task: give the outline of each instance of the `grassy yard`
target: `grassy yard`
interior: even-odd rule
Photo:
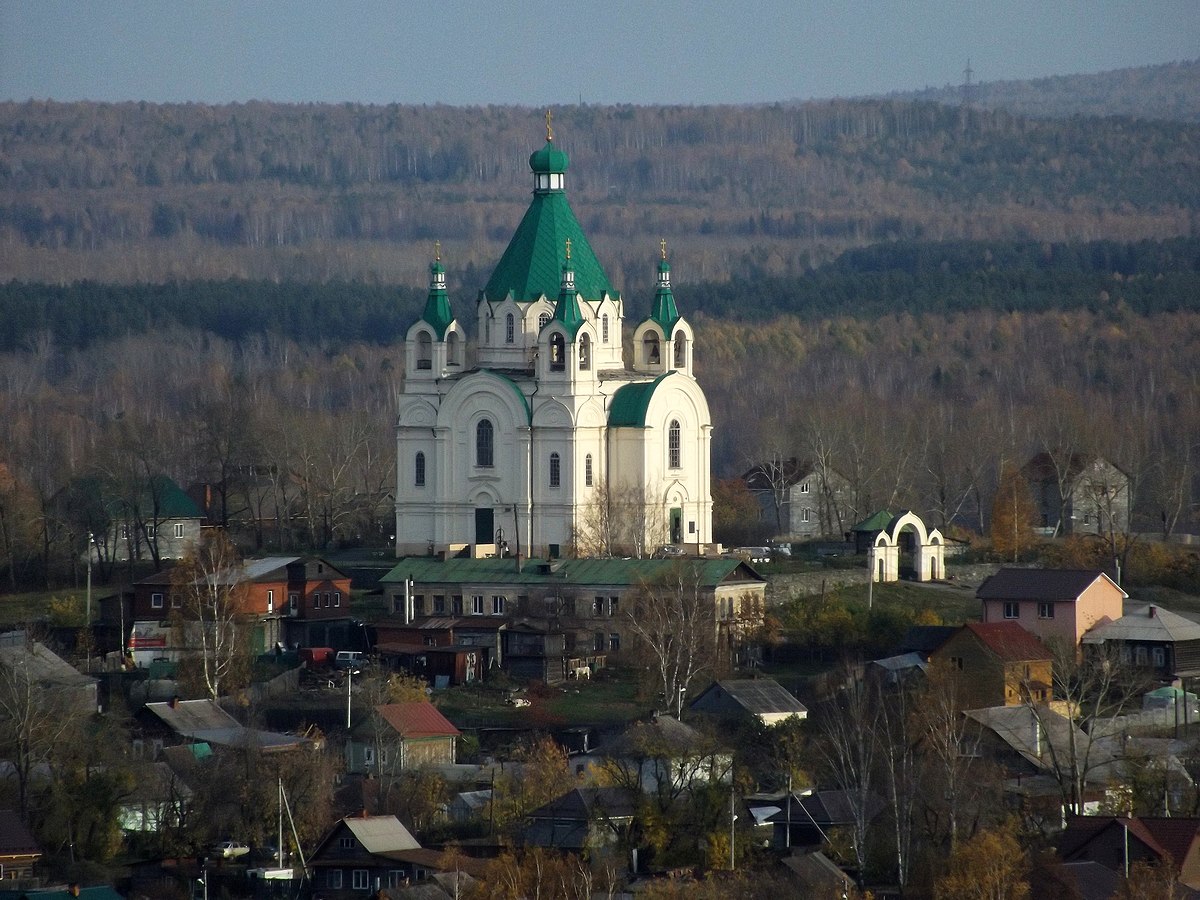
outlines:
[[[52,599],[76,598],[81,610],[86,602],[85,590],[61,590],[50,592],[35,592],[0,595],[0,627],[22,626],[43,620],[47,617]],[[96,600],[98,595],[93,592],[93,619],[98,615],[99,610]]]
[[[529,701],[529,706],[517,707],[506,704],[507,690],[486,685],[475,685],[439,691],[434,694],[434,702],[443,713],[453,720],[471,726],[554,728],[578,725],[608,725],[628,721],[647,712],[647,704],[638,702],[636,682],[630,673],[608,670],[594,680],[570,681],[557,686],[538,686],[520,691],[515,695]]]

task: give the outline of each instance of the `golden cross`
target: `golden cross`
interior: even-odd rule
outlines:
[[[440,240],[435,240],[435,261],[440,261]]]
[[[565,245],[566,259],[569,261],[571,257],[571,242],[570,238],[566,238]]]
[[[552,112],[547,108],[545,119],[546,117],[546,127],[547,141],[549,142],[553,140],[552,125]]]
[[[667,243],[664,237],[663,239],[660,240],[660,247],[663,261],[667,259]]]

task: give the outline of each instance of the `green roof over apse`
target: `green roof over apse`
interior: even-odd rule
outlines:
[[[609,412],[609,427],[645,427],[646,416],[653,393],[661,382],[672,373],[667,372],[651,381],[627,384],[618,389],[614,395]]]
[[[894,517],[888,510],[880,510],[875,513],[866,519],[852,526],[850,531],[855,532],[876,532],[885,530]]]
[[[488,301],[501,302],[511,293],[517,302],[530,302],[543,296],[554,299],[560,291],[562,251],[568,239],[571,243],[576,289],[586,300],[597,301],[604,292],[617,296],[593,251],[561,188],[537,188],[528,209],[482,292]],[[549,144],[530,158],[533,174],[560,174],[566,167],[566,154]]]

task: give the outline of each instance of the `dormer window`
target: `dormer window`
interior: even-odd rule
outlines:
[[[538,321],[539,331],[544,328],[549,322],[551,317],[548,312],[543,312],[539,317]]]
[[[505,324],[505,344],[513,344],[514,342],[515,323],[513,314],[509,313],[506,317]]]
[[[565,367],[565,341],[561,333],[556,333],[551,336],[550,343],[550,371],[564,371]]]

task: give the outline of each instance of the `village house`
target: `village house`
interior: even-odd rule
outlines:
[[[456,742],[462,733],[429,701],[408,701],[380,705],[374,708],[371,715],[353,729],[352,736],[346,745],[346,770],[350,773],[388,775],[425,766],[450,766],[456,763]]]
[[[525,846],[588,854],[590,860],[611,859],[620,851],[622,844],[628,841],[639,806],[639,795],[626,787],[581,787],[573,789],[530,813],[518,840]]]
[[[1093,862],[1123,876],[1137,862],[1169,866],[1178,884],[1193,891],[1200,890],[1200,819],[1187,817],[1105,816],[1073,816],[1057,843],[1058,856],[1066,863]]]
[[[245,560],[229,583],[238,587],[236,594],[240,602],[239,614],[249,622],[252,652],[261,654],[275,647],[322,646],[363,648],[361,629],[357,635],[350,616],[350,578],[326,561],[317,557],[282,556]],[[185,619],[189,617],[184,596],[173,583],[171,572],[160,572],[134,583],[129,611],[135,622],[130,644],[136,664],[144,666],[157,657],[176,658],[188,649],[185,635],[176,634],[161,625],[175,616]]]
[[[741,716],[755,717],[764,725],[774,725],[793,717],[800,719],[807,718],[808,709],[776,681],[770,678],[754,678],[750,679],[723,679],[714,682],[702,691],[689,705],[693,712],[708,714],[720,718],[735,718]]]
[[[984,623],[1014,621],[1049,645],[1059,643],[1067,647],[1077,647],[1085,633],[1094,627],[1120,618],[1123,613],[1123,603],[1128,595],[1110,578],[1100,570],[1030,569],[1005,567],[985,580],[975,594],[982,603],[982,619]]]
[[[1169,683],[1179,679],[1200,677],[1200,624],[1155,604],[1146,604],[1132,609],[1119,619],[1097,626],[1082,637],[1084,650],[1102,651],[1112,648],[1118,652],[1123,662],[1160,681]]]
[[[1027,462],[1021,470],[1033,494],[1040,533],[1050,536],[1121,533],[1127,531],[1129,524],[1129,477],[1115,465],[1101,457],[1080,453],[1040,452]]]
[[[1020,705],[1027,702],[1047,702],[1053,698],[1052,654],[1042,642],[1014,621],[989,623],[967,623],[931,654],[930,663],[954,680],[956,698],[962,708]]]
[[[0,880],[10,880],[15,883],[19,880],[33,878],[34,868],[42,857],[43,851],[17,812],[13,810],[0,809]]]
[[[761,506],[760,519],[777,541],[784,542],[825,538],[842,539],[853,518],[849,481],[834,469],[820,466],[810,460],[792,459],[777,459],[758,464],[742,475],[742,480]]]
[[[131,485],[97,475],[74,479],[55,500],[60,514],[85,534],[88,545],[84,555],[98,562],[182,558],[200,539],[203,514],[191,498],[169,476],[158,474]]]
[[[394,815],[363,815],[344,817],[325,835],[311,855],[308,863],[313,872],[313,883],[316,893],[327,900],[372,896],[368,892],[402,888],[425,881],[440,872],[463,872],[475,876],[482,875],[484,863],[460,855],[425,849]]]

